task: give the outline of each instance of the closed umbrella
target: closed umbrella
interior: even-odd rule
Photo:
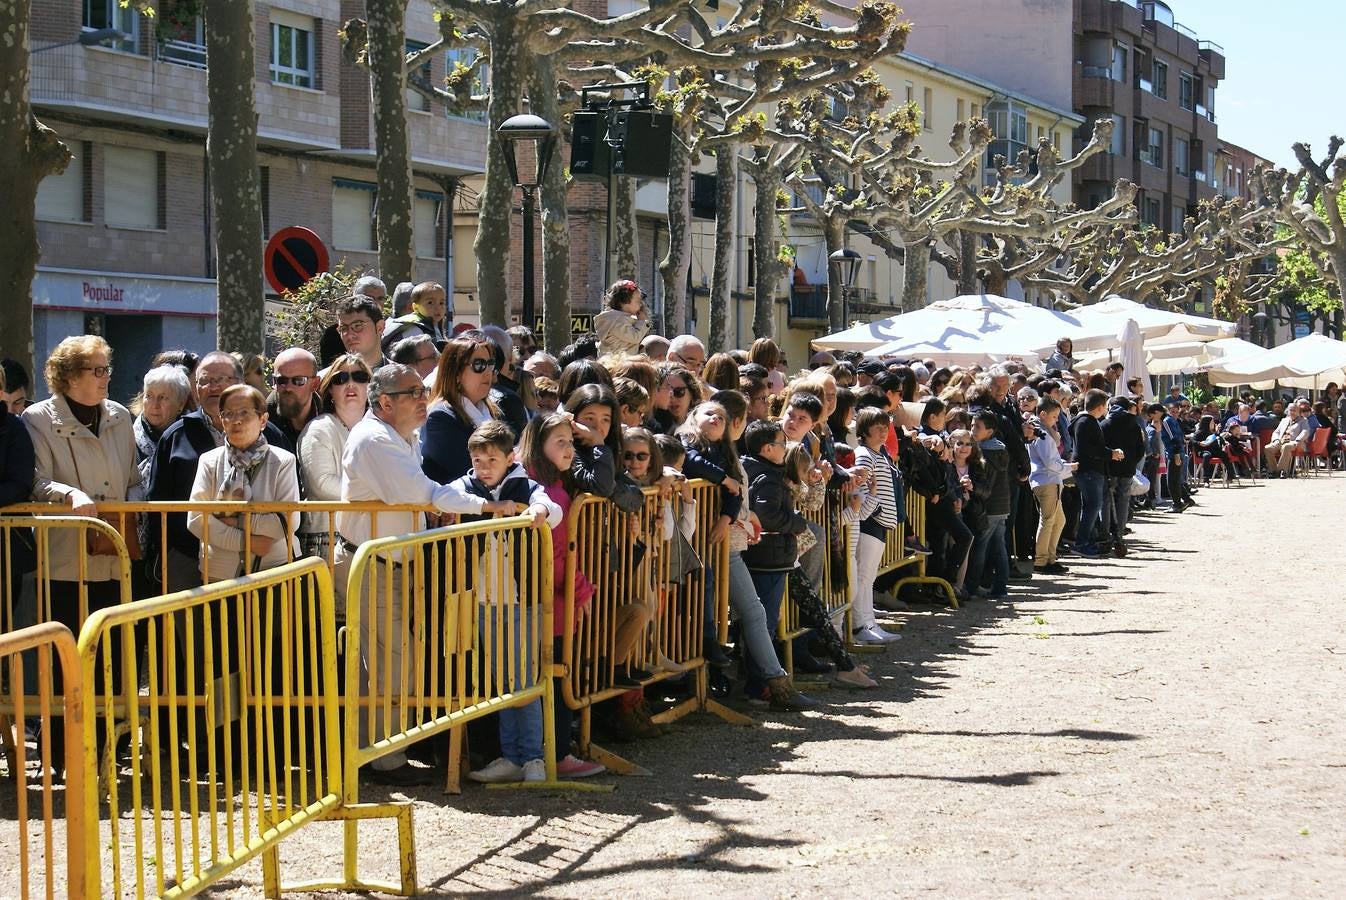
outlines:
[[[1126,391],[1126,381],[1134,377],[1142,378],[1144,397],[1153,397],[1143,339],[1139,326],[1134,319],[1127,319],[1116,336],[1120,349],[1119,360],[1123,365],[1123,373],[1114,386],[1114,395],[1123,395]]]

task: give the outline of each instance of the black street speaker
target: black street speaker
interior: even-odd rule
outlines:
[[[570,169],[572,177],[579,179],[608,180],[611,161],[611,149],[606,142],[608,128],[606,111],[579,110],[572,115],[573,137],[572,135]]]
[[[671,114],[655,112],[651,110],[619,110],[614,115],[612,134],[616,145],[613,157],[613,174],[666,179],[669,175],[673,120]]]
[[[716,218],[716,203],[717,175],[709,173],[692,173],[691,214],[695,218],[712,220]]]

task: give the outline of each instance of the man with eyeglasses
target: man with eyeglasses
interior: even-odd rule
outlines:
[[[268,419],[276,425],[293,446],[297,446],[299,435],[307,423],[322,413],[322,403],[316,392],[319,386],[317,359],[304,348],[292,348],[281,352],[276,358],[271,383],[274,390],[268,402]]]
[[[434,506],[447,513],[488,514],[513,514],[513,502],[487,500],[434,481],[423,473],[419,430],[427,420],[429,391],[414,368],[391,362],[376,372],[368,390],[369,411],[351,430],[343,456],[342,501]],[[375,594],[361,609],[360,651],[366,664],[371,655],[379,661],[379,678],[401,671],[402,638],[411,641],[405,627],[424,614],[424,596],[409,595],[409,605],[400,602],[405,563],[388,561],[392,571],[375,579]],[[383,537],[422,531],[426,523],[422,513],[386,512],[376,518],[364,512],[338,512],[334,576],[343,608],[350,562],[361,543]],[[427,783],[429,770],[413,768],[400,751],[373,760],[367,774],[376,782],[398,786]],[[360,715],[361,745],[367,745],[368,717]],[[393,700],[392,722],[399,720],[398,701]],[[386,694],[386,685],[374,685],[375,694]]]
[[[675,337],[670,341],[666,356],[666,361],[676,363],[685,367],[700,381],[706,360],[706,351],[701,341],[693,335],[683,334]]]
[[[342,301],[336,308],[337,320],[336,330],[341,339],[346,353],[360,354],[374,371],[389,361],[384,356],[380,341],[384,326],[383,310],[379,302],[360,295],[355,295]]]
[[[187,501],[190,497],[201,454],[225,444],[226,438],[220,407],[220,397],[226,388],[243,382],[243,369],[233,355],[216,350],[205,355],[196,369],[195,384],[199,408],[182,416],[165,430],[157,445],[151,468],[148,495],[152,501]],[[168,578],[163,587],[167,593],[200,586],[199,540],[186,527],[186,513],[167,513],[167,545],[163,549]],[[262,431],[269,444],[294,453],[294,444],[271,420]],[[151,542],[157,542],[160,534],[159,522],[152,522],[149,531]],[[146,558],[155,559],[147,547]],[[157,566],[152,574],[157,577],[160,571]]]

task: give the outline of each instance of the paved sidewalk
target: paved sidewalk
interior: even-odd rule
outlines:
[[[674,734],[624,750],[656,774],[619,780],[616,794],[555,797],[469,788],[449,806],[431,789],[415,809],[421,886],[427,893],[577,897],[974,895],[1207,896],[1217,895],[1340,896],[1346,877],[1346,639],[1342,612],[1346,594],[1346,477],[1202,490],[1199,507],[1181,516],[1156,514],[1136,522],[1130,558],[1077,562],[1069,578],[1015,585],[1009,604],[974,602],[958,612],[926,607],[909,616],[904,640],[873,662],[882,689],[862,695],[829,690],[827,715],[771,716],[761,729],[736,729],[707,717],[686,721]],[[336,871],[337,826],[318,826],[285,847],[286,875]],[[371,866],[392,874],[395,848],[370,826],[364,833]],[[260,882],[232,883],[238,896],[254,894]],[[308,840],[313,857],[298,861]]]

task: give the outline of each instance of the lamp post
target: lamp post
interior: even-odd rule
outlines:
[[[829,266],[835,270],[841,286],[842,316],[842,329],[848,327],[848,293],[858,273],[863,258],[858,252],[848,247],[844,247],[829,255]]]
[[[507,119],[496,129],[511,180],[522,191],[523,265],[523,288],[522,325],[534,331],[535,314],[533,270],[534,253],[533,240],[534,192],[541,184],[557,142],[556,128],[540,117],[530,114],[518,114]],[[523,154],[519,152],[521,145],[526,148]]]

